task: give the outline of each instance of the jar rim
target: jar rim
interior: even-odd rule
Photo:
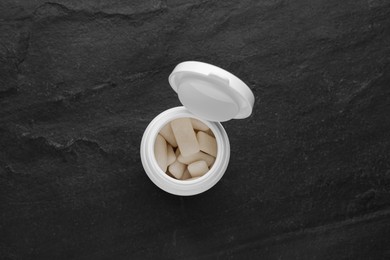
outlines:
[[[176,107],[167,110],[161,113],[151,121],[144,133],[141,143],[141,160],[146,173],[151,180],[159,187],[167,192],[178,195],[194,195],[206,191],[216,184],[225,173],[230,156],[230,146],[227,134],[222,125],[218,122],[211,122],[200,118],[194,115],[184,107]],[[197,119],[209,126],[215,137],[217,142],[217,156],[213,165],[207,173],[201,177],[194,180],[178,180],[171,177],[162,170],[157,163],[154,153],[154,148],[155,140],[160,130],[168,123],[177,118],[182,118],[184,117],[188,117]]]

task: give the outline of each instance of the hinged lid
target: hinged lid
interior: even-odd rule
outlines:
[[[251,115],[254,102],[254,95],[248,86],[238,78],[232,74],[220,68],[213,65],[201,62],[191,61],[187,61],[177,65],[169,77],[169,82],[171,86],[178,94],[180,102],[190,111],[197,116],[208,121],[216,121],[220,122],[227,121],[233,118],[238,119],[245,118]]]

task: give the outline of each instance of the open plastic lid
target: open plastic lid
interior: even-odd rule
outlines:
[[[210,121],[216,121],[220,122],[227,121],[233,118],[238,119],[246,118],[251,115],[254,102],[254,95],[248,86],[242,81],[231,73],[213,65],[201,62],[191,61],[186,61],[177,65],[169,77],[169,82],[171,86],[177,93],[180,101],[190,112],[203,119]]]

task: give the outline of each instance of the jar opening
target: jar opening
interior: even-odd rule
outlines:
[[[169,121],[157,132],[154,142],[154,149],[153,158],[157,164],[161,174],[170,179],[182,183],[191,182],[202,178],[208,175],[214,164],[218,155],[218,147],[217,140],[211,126],[208,122],[192,117],[180,117]]]

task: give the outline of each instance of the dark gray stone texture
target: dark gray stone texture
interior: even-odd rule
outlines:
[[[390,0],[329,0],[159,1],[89,0],[79,1],[7,0],[0,3],[0,254],[2,259],[114,259],[155,258],[350,259],[390,259]],[[211,190],[195,197],[180,197],[167,194],[155,187],[145,174],[140,161],[139,148],[142,135],[149,122],[162,111],[181,104],[168,84],[167,77],[176,64],[186,60],[198,60],[221,66],[243,79],[254,92],[256,99],[253,115],[247,119],[224,122],[231,144],[231,162],[223,179]]]

